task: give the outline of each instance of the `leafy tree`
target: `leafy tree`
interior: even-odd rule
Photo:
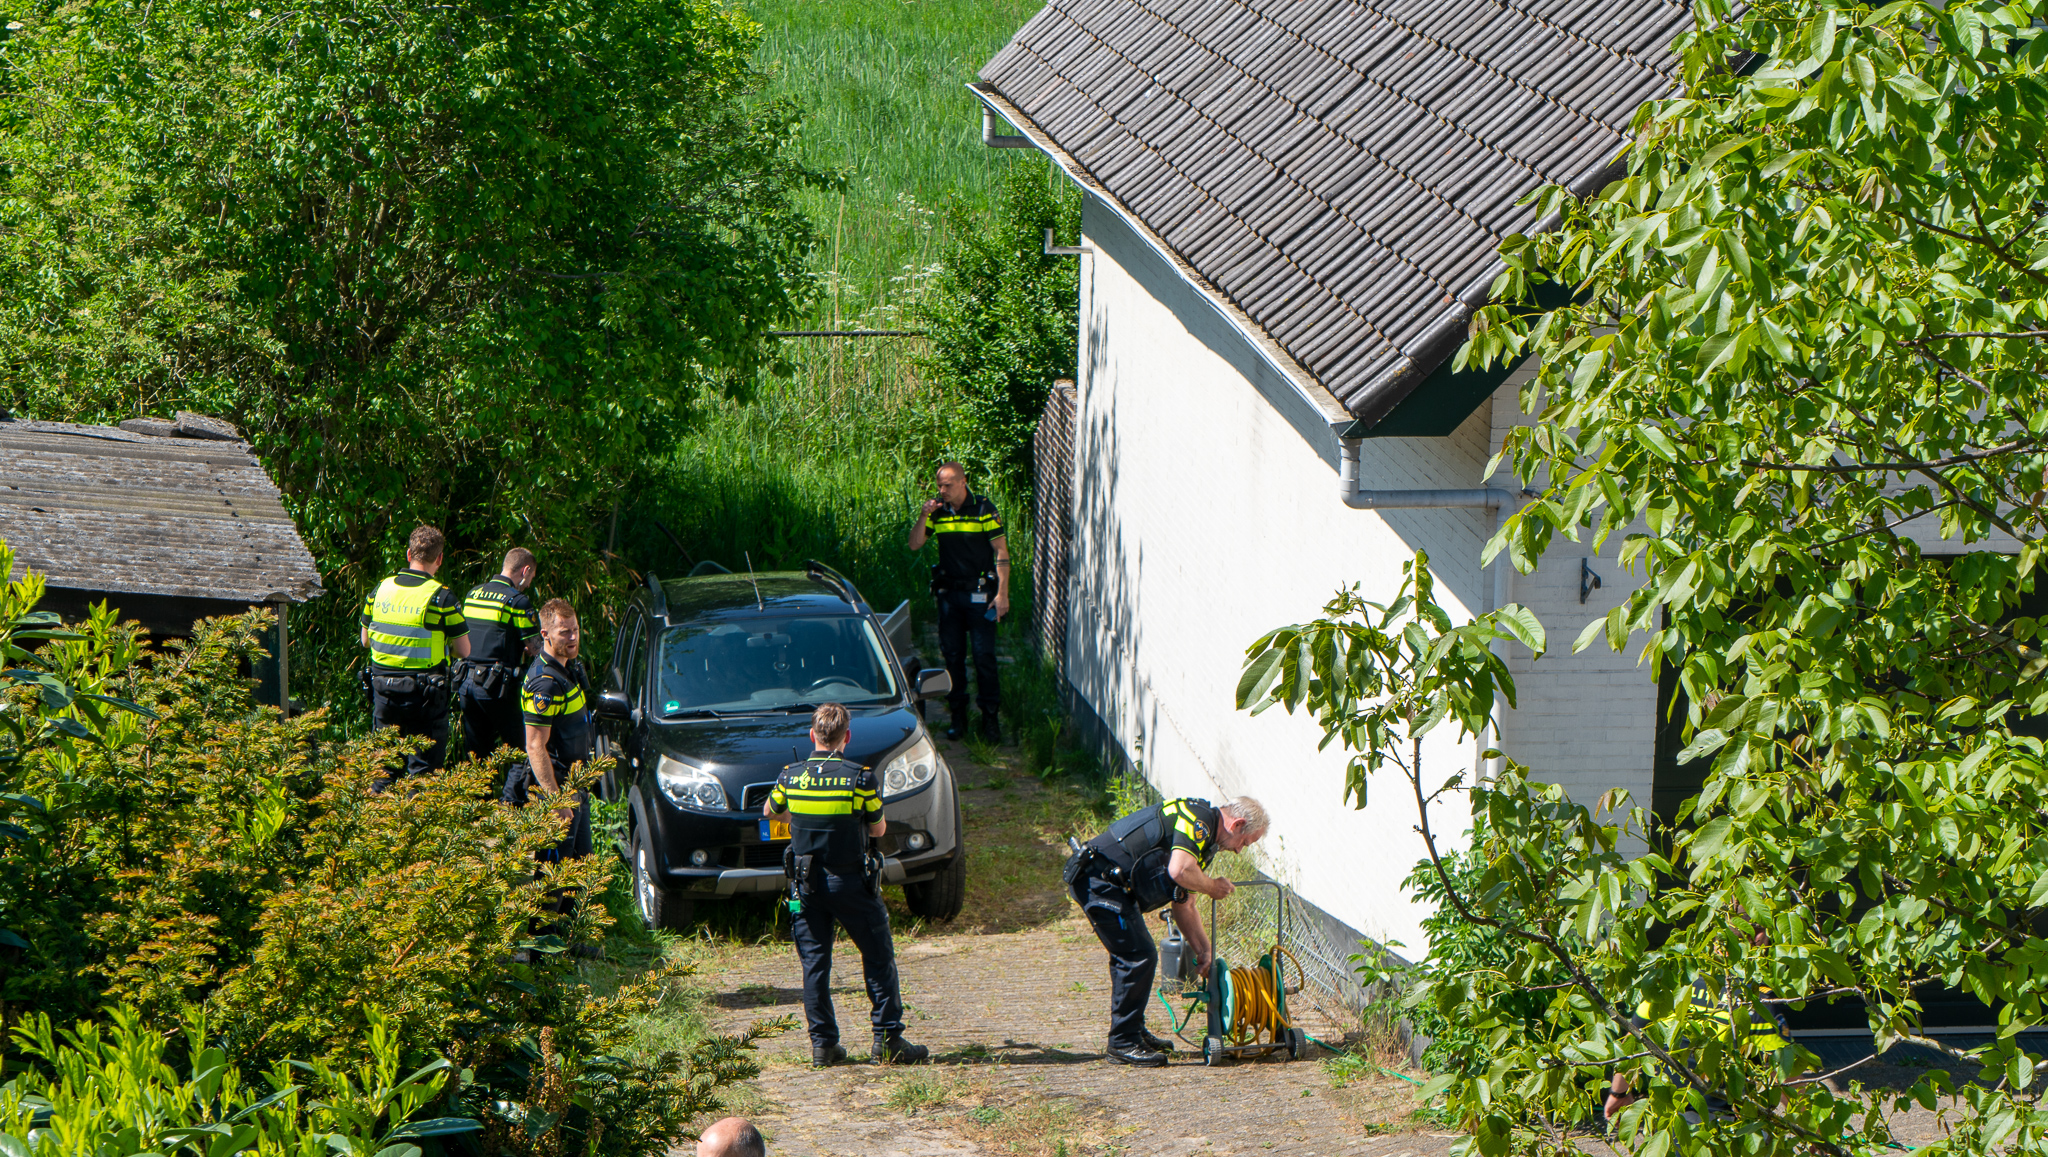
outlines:
[[[754,103],[756,26],[722,0],[555,0],[454,5],[293,0],[274,8],[221,2],[64,4],[23,0],[0,19],[21,26],[0,47],[0,404],[38,417],[111,420],[187,407],[234,419],[254,438],[346,610],[419,521],[442,525],[462,548],[519,539],[562,550],[570,570],[590,555],[587,530],[679,432],[695,390],[748,375],[770,358],[769,328],[800,305],[802,260],[813,233],[790,195],[815,177],[788,158],[792,112]]]
[[[1712,760],[1705,788],[1663,829],[1617,794],[1592,811],[1514,769],[1473,795],[1490,834],[1481,881],[1445,894],[1465,920],[1494,924],[1571,977],[1548,1001],[1548,1040],[1496,1020],[1484,1072],[1438,1083],[1485,1153],[1570,1147],[1569,1128],[1591,1120],[1612,1071],[1650,1090],[1612,1124],[1625,1145],[1644,1153],[1863,1153],[1888,1144],[1890,1115],[1912,1103],[1949,1106],[1947,1153],[2035,1152],[2048,1140],[2048,1119],[2029,1093],[2039,1061],[2014,1034],[2048,1020],[2038,962],[2048,953],[2036,916],[2048,896],[2048,776],[2037,718],[2048,710],[2039,622],[2028,610],[2040,576],[2048,421],[2042,386],[2048,298],[2042,6],[1765,0],[1741,8],[1703,2],[1698,28],[1677,41],[1685,89],[1639,113],[1625,178],[1584,203],[1553,187],[1534,198],[1562,227],[1503,245],[1509,268],[1463,360],[1535,357],[1542,371],[1522,400],[1542,421],[1512,435],[1503,455],[1542,496],[1508,520],[1494,545],[1526,572],[1555,537],[1619,535],[1646,585],[1578,637],[1578,648],[1643,638],[1647,673],[1677,669],[1690,745],[1681,758]],[[1983,1075],[1958,1087],[1938,1068],[1901,1093],[1864,1090],[1799,1047],[1731,1048],[1680,998],[1696,979],[1723,993],[1738,1026],[1808,1002],[1860,998],[1879,1049],[1917,1038]],[[1923,1039],[1920,995],[1937,983],[1964,988],[1995,1007],[1999,1034],[1982,1048],[1958,1049]],[[1471,997],[1495,1006],[1532,990],[1528,970],[1473,978]],[[1539,314],[1523,303],[1542,282],[1563,281],[1573,302]],[[1338,707],[1352,676],[1340,670],[1303,702]],[[1616,852],[1630,834],[1654,849],[1631,859]]]
[[[1074,258],[1045,255],[1045,230],[1051,229],[1058,244],[1078,235],[1081,200],[1061,183],[1048,162],[1034,159],[1014,163],[1006,172],[992,219],[979,220],[962,207],[953,208],[956,242],[916,309],[932,341],[921,367],[957,407],[951,450],[977,469],[991,473],[1010,487],[1028,493],[1032,467],[1032,438],[1053,382],[1076,374],[1078,267]]]

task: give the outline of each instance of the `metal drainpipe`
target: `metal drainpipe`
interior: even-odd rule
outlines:
[[[1019,135],[998,135],[995,130],[995,116],[993,110],[984,103],[982,110],[983,121],[982,142],[985,147],[998,148],[1035,148],[1034,143],[1027,137]]]
[[[1359,486],[1361,438],[1341,438],[1340,443],[1340,495],[1347,508],[1360,509],[1481,508],[1492,510],[1515,502],[1518,497],[1512,492],[1496,488],[1446,489],[1362,490]]]

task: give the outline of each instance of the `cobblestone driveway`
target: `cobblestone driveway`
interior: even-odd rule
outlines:
[[[1185,1051],[1166,1069],[1142,1070],[1108,1063],[1100,1054],[1106,1018],[1107,958],[1082,921],[1073,916],[1039,929],[1003,934],[925,936],[901,943],[899,957],[911,1039],[934,1048],[935,1063],[921,1066],[848,1065],[821,1071],[808,1067],[808,1037],[799,1029],[764,1043],[765,1071],[754,1087],[762,1102],[753,1117],[771,1138],[771,1152],[792,1157],[1021,1153],[1118,1154],[1361,1154],[1420,1157],[1446,1152],[1454,1136],[1375,1133],[1412,1108],[1411,1086],[1390,1078],[1336,1089],[1318,1061],[1242,1061],[1210,1069]],[[735,1030],[762,1016],[792,1014],[801,1022],[801,988],[794,952],[763,948],[723,971],[704,975],[723,1028]],[[865,998],[859,987],[858,956],[844,943],[834,962],[835,999],[848,1046],[867,1045]],[[1335,1026],[1310,1024],[1311,1033],[1336,1033]],[[920,1106],[921,1094],[944,1099]]]

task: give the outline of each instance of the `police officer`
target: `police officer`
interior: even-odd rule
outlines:
[[[926,1059],[929,1049],[903,1040],[903,1010],[887,912],[880,897],[879,860],[869,853],[868,842],[886,831],[875,772],[842,756],[851,732],[848,712],[841,704],[827,702],[814,710],[810,735],[815,750],[807,760],[784,768],[763,807],[764,816],[789,812],[792,842],[784,860],[798,905],[791,928],[803,970],[805,1008],[816,1065],[828,1066],[846,1058],[829,991],[835,927],[843,925],[861,954],[867,990],[872,1004],[873,1057],[907,1063]]]
[[[1000,739],[999,711],[1000,695],[995,648],[997,621],[1009,612],[1010,561],[1001,517],[989,498],[969,492],[962,464],[948,461],[936,470],[937,496],[925,502],[908,535],[909,550],[920,551],[930,537],[938,541],[939,562],[932,568],[932,589],[938,608],[941,651],[951,678],[949,738],[958,739],[967,733],[967,645],[972,640],[975,675],[975,697],[981,713],[981,735],[992,744]]]
[[[470,652],[467,661],[458,665],[465,744],[471,758],[484,759],[502,745],[519,751],[525,747],[520,704],[523,666],[540,647],[538,623],[529,591],[537,570],[533,553],[517,546],[505,554],[500,574],[471,590],[464,601],[463,613],[470,630]]]
[[[588,678],[580,659],[580,623],[569,601],[555,597],[539,610],[542,645],[522,685],[521,705],[527,760],[511,767],[503,792],[503,803],[524,807],[531,795],[555,800],[559,814],[570,822],[566,835],[554,848],[541,852],[542,861],[588,857],[592,847],[588,793],[584,791],[557,799],[573,766],[592,759],[595,733],[592,697]],[[567,913],[570,902],[565,898],[559,910]]]
[[[374,726],[397,728],[401,735],[430,737],[430,746],[407,757],[403,774],[416,777],[442,767],[449,731],[448,658],[466,658],[470,650],[466,623],[454,593],[433,578],[442,565],[446,539],[436,528],[422,526],[411,532],[407,549],[407,568],[384,580],[363,602],[361,640],[369,650],[368,675]],[[392,780],[388,774],[373,781],[373,790],[382,791]]]
[[[1216,850],[1240,851],[1264,836],[1268,821],[1263,807],[1251,797],[1240,797],[1217,807],[1202,799],[1183,798],[1148,807],[1117,821],[1070,857],[1063,877],[1110,956],[1111,1014],[1107,1053],[1112,1061],[1147,1067],[1165,1066],[1172,1045],[1147,1031],[1145,1017],[1159,957],[1144,914],[1170,903],[1172,917],[1196,955],[1205,976],[1214,954],[1190,894],[1197,893],[1223,900],[1234,890],[1230,881],[1209,876],[1206,870]]]

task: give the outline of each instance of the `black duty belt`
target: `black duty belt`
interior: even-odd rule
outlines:
[[[444,671],[436,669],[399,674],[371,671],[368,675],[368,681],[375,691],[389,695],[407,695],[416,693],[433,694],[446,692],[449,686],[449,679]]]
[[[484,697],[497,697],[505,691],[508,684],[517,682],[518,671],[515,667],[492,661],[473,661],[465,660],[457,664],[456,681],[466,683]]]

